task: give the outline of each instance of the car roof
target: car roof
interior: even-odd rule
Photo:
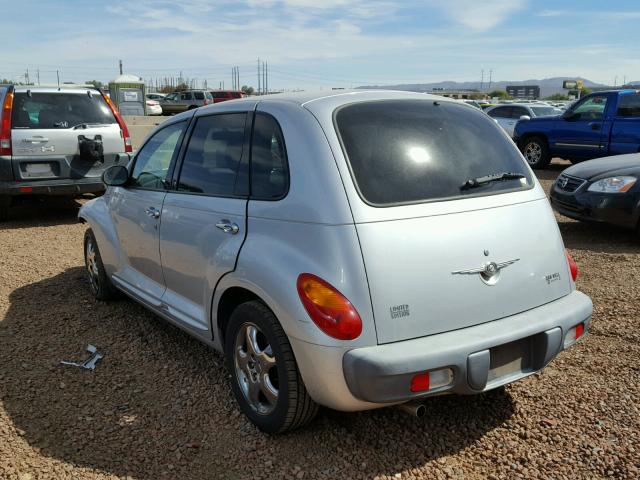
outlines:
[[[457,100],[430,94],[403,91],[385,90],[341,90],[337,92],[330,92],[324,91],[287,93],[258,96],[251,96],[232,100],[236,106],[239,102],[252,103],[258,102],[263,103],[285,103],[304,107],[312,103],[315,105],[327,104],[331,104],[337,107],[351,103],[369,101],[411,99],[455,103],[472,109],[476,108],[463,102],[458,102]],[[204,107],[200,109],[221,109],[224,102]]]
[[[88,90],[92,90],[96,92],[101,93],[99,89],[92,85],[77,85],[43,86],[18,85],[14,85],[14,92],[19,93],[30,91],[36,93],[78,93],[85,94]]]

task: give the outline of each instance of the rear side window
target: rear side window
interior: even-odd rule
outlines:
[[[235,196],[238,169],[242,158],[245,130],[246,112],[229,114],[215,115],[198,118],[187,147],[178,183],[178,190],[216,196]]]
[[[26,92],[15,93],[12,112],[12,129],[43,129],[70,128],[84,124],[110,124],[117,123],[113,113],[100,94],[96,92],[90,96],[85,93],[44,93],[32,92],[30,97]]]
[[[288,190],[288,181],[289,177],[286,153],[282,132],[276,120],[270,115],[258,112],[255,117],[252,141],[251,168],[251,195],[252,199],[269,200],[275,200],[284,197]]]
[[[205,97],[204,92],[194,92],[194,96],[196,100],[204,100]]]
[[[335,115],[335,123],[356,187],[364,201],[374,206],[387,206],[491,194],[530,188],[533,181],[516,147],[502,132],[499,126],[483,113],[452,102],[424,100],[388,100],[376,102],[355,103],[338,109]],[[525,178],[487,183],[473,189],[460,189],[467,180],[505,172],[521,173]]]
[[[512,110],[511,114],[511,118],[519,119],[521,116],[525,115],[529,115],[529,113],[526,108],[522,107],[513,107]]]
[[[227,98],[227,92],[221,91],[213,91],[215,92],[211,92],[213,98]]]
[[[637,94],[629,94],[621,95],[620,98],[618,108],[617,115],[621,117],[640,117],[640,94],[636,93]]]
[[[182,92],[180,95],[181,100],[192,100],[193,97],[191,92]]]

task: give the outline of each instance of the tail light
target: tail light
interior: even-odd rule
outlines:
[[[577,278],[578,274],[578,267],[576,263],[571,256],[567,250],[565,251],[567,260],[570,270],[573,281],[575,282]]]
[[[113,103],[109,97],[103,95],[104,99],[109,106],[121,129],[124,141],[125,152],[129,153],[133,151],[130,135],[126,124]]]
[[[362,321],[354,306],[336,289],[331,285],[315,275],[304,273],[299,275],[297,282],[297,288],[299,296],[308,314],[315,324],[325,333],[334,338],[342,340],[352,340],[358,337],[362,331]]]
[[[13,101],[14,96],[13,92],[8,92],[5,97],[2,107],[0,129],[0,155],[12,155],[11,134],[11,120]]]

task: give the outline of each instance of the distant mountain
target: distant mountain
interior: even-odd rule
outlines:
[[[519,81],[497,81],[490,84],[486,82],[481,86],[480,82],[464,82],[446,81],[433,83],[413,84],[385,85],[365,86],[357,87],[363,89],[389,89],[407,91],[413,91],[429,93],[435,89],[454,90],[481,90],[487,93],[497,89],[504,90],[506,86],[529,85],[536,85],[540,86],[542,98],[558,93],[566,94],[566,91],[562,87],[564,80],[574,80],[578,79],[583,80],[585,87],[592,88],[603,88],[607,85],[597,83],[581,77],[555,77],[540,80],[534,79]]]

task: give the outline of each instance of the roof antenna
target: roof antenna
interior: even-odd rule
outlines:
[[[60,91],[60,83],[59,74],[59,70],[56,70],[57,77],[58,91]]]
[[[32,97],[32,93],[30,89],[28,89],[26,93],[27,93],[27,96],[31,98]]]

